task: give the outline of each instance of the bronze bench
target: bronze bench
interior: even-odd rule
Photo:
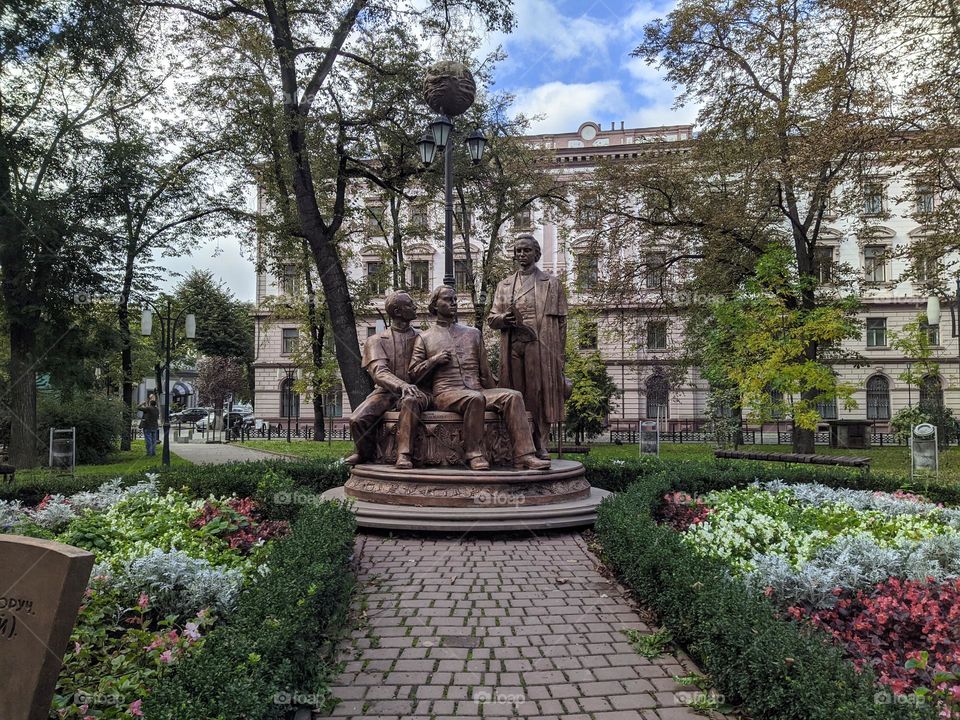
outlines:
[[[748,460],[834,466],[851,467],[859,469],[868,473],[873,458],[865,457],[839,456],[815,454],[779,453],[728,450],[718,449],[714,451],[715,458]]]

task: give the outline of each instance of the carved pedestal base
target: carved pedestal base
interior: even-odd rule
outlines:
[[[502,469],[480,472],[457,468],[417,468],[409,470],[400,470],[388,465],[361,464],[354,467],[344,489],[346,495],[363,501],[393,505],[409,505],[421,507],[499,507],[540,505],[577,500],[590,496],[590,487],[584,476],[584,469],[580,463],[553,459],[551,469],[540,471]]]
[[[416,466],[451,466],[464,465],[463,449],[464,445],[462,419],[460,415],[452,412],[427,411],[422,414],[413,439],[413,461]],[[483,447],[484,454],[490,465],[511,465],[514,458],[509,436],[500,416],[497,412],[485,412]],[[378,430],[377,445],[379,463],[394,464],[397,458],[396,435],[399,412],[386,412]],[[532,419],[529,413],[527,415],[532,427]]]

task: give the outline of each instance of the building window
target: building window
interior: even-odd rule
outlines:
[[[865,277],[866,281],[872,283],[881,283],[886,281],[885,247],[880,245],[867,245],[863,250]]]
[[[889,382],[884,376],[876,375],[868,380],[866,385],[867,403],[867,419],[872,420],[890,420],[890,405]]]
[[[367,285],[371,294],[378,296],[384,295],[386,290],[385,280],[382,273],[382,263],[378,261],[366,262]]]
[[[831,397],[833,398],[818,401],[816,404],[816,410],[821,419],[826,420],[834,420],[838,418],[838,414],[837,401],[836,397]]]
[[[532,211],[529,205],[519,211],[515,216],[513,220],[513,228],[519,230],[527,230],[531,228],[532,222]]]
[[[426,292],[429,290],[430,262],[423,260],[416,260],[410,262],[411,278],[411,289],[422,292]]]
[[[456,205],[454,208],[454,219],[456,227],[465,233],[469,230],[471,222],[471,217],[470,208],[461,203]]]
[[[281,384],[280,405],[280,416],[283,418],[299,418],[300,413],[299,402],[299,396],[294,389],[294,384],[295,380],[292,378],[285,378]]]
[[[376,327],[374,326],[367,326],[366,329],[366,337],[368,338],[374,336],[376,333]]]
[[[385,208],[381,205],[375,205],[366,207],[367,213],[367,234],[370,236],[381,236],[385,235],[385,229],[384,225],[385,217]]]
[[[590,350],[597,349],[598,345],[598,327],[595,321],[584,320],[580,325],[579,344],[579,348],[585,350]]]
[[[299,330],[296,328],[282,328],[282,345],[281,350],[282,354],[292,354],[296,349],[299,336]]]
[[[771,412],[770,415],[772,420],[779,420],[783,419],[785,415],[784,410],[784,396],[782,391],[774,389],[768,389],[767,392],[771,408]]]
[[[465,293],[469,291],[469,286],[470,274],[469,270],[470,266],[468,260],[456,260],[455,258],[454,264],[455,288],[458,293]]]
[[[283,264],[280,277],[280,287],[282,294],[289,296],[295,296],[299,294],[300,277],[300,273],[298,265],[291,263]]]
[[[327,418],[338,417],[343,417],[343,391],[341,387],[337,387],[329,393],[324,396],[324,413]]]
[[[667,347],[667,321],[651,321],[647,323],[647,340],[646,344],[647,350],[665,350]]]
[[[665,418],[669,417],[669,385],[667,379],[663,375],[655,374],[646,381],[646,417],[650,419],[657,419],[661,417]]]
[[[930,413],[938,412],[943,406],[944,401],[942,385],[939,377],[932,375],[928,375],[921,380],[920,389],[920,394],[919,407],[924,410]]]
[[[866,343],[867,347],[887,347],[886,331],[887,327],[887,322],[886,318],[867,318],[866,323]]]
[[[934,191],[932,187],[928,185],[919,185],[916,190],[916,205],[915,210],[918,215],[927,215],[933,212],[935,208],[935,200]]]
[[[662,289],[666,275],[666,266],[667,256],[663,253],[654,253],[649,256],[646,266],[645,281],[644,279],[646,289]]]
[[[834,263],[834,248],[830,246],[819,246],[815,248],[814,261],[814,273],[820,284],[827,284],[831,283],[833,279]]]
[[[884,210],[884,187],[882,183],[878,182],[870,182],[865,186],[864,193],[864,215],[881,215]]]
[[[423,205],[416,205],[411,212],[410,224],[412,228],[419,230],[427,230],[429,227],[429,215],[427,206]]]
[[[938,258],[934,256],[927,256],[925,257],[917,257],[914,262],[915,272],[919,281],[925,283],[939,283],[940,269]]]
[[[925,319],[921,319],[920,324],[920,329],[926,332],[927,341],[930,346],[940,346],[940,331],[939,324],[935,325],[930,325]]]
[[[579,228],[594,228],[597,226],[598,216],[597,206],[598,202],[595,198],[582,198],[577,208],[576,215],[576,223]]]
[[[576,260],[576,286],[579,291],[588,291],[593,289],[597,286],[599,273],[598,268],[598,260],[597,256],[591,255],[579,255]]]

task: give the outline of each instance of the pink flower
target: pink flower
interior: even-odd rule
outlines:
[[[200,636],[198,623],[190,622],[185,624],[184,635],[191,640],[197,640]]]
[[[141,610],[146,610],[149,604],[149,596],[145,593],[140,593],[137,604]]]
[[[202,620],[203,619],[207,618],[209,614],[209,609],[207,608],[202,608],[197,614],[197,618]]]
[[[179,641],[179,636],[178,631],[174,629],[168,633],[167,638],[170,642],[175,643]]]
[[[165,650],[160,656],[160,661],[165,664],[169,664],[173,662],[172,651],[170,650]]]
[[[129,705],[128,711],[132,716],[137,717],[143,717],[144,715],[141,709],[142,704],[142,700],[138,699]]]

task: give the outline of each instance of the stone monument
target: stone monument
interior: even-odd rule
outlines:
[[[48,540],[0,534],[0,670],[0,715],[5,720],[46,720],[65,652],[94,561],[94,555],[84,550]]]
[[[419,412],[413,435],[407,437],[400,411],[387,411],[378,425],[368,425],[375,450],[355,460],[346,485],[323,494],[327,499],[353,499],[359,526],[399,529],[470,530],[523,530],[579,526],[593,523],[597,505],[607,493],[590,487],[581,463],[537,457],[533,437],[535,422],[525,405],[523,392],[499,386],[489,368],[480,330],[457,323],[455,289],[442,286],[433,291],[428,310],[436,324],[415,336],[404,383],[414,384],[431,400],[427,410]],[[403,447],[410,448],[410,469],[396,462]]]

